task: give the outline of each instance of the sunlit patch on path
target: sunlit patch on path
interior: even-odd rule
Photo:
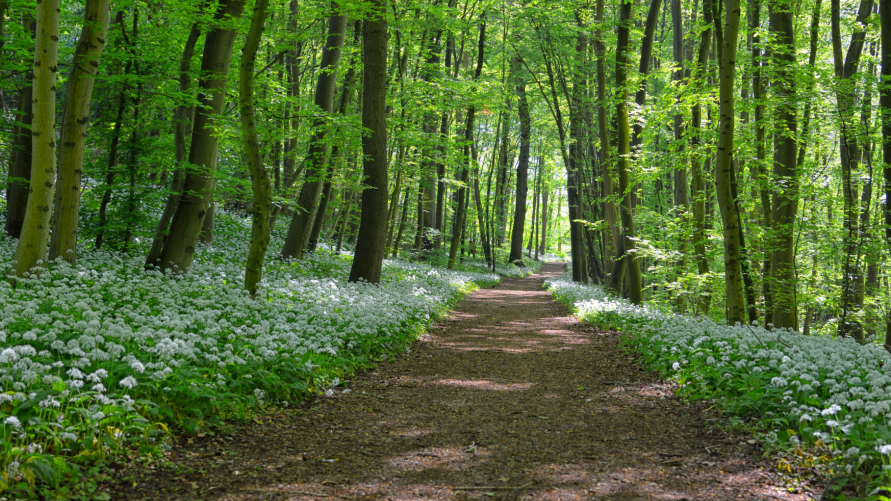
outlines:
[[[604,499],[613,500],[806,500],[813,495],[786,491],[766,463],[757,462],[757,446],[716,426],[722,418],[707,411],[707,404],[686,404],[673,396],[676,386],[642,370],[632,357],[618,347],[618,336],[576,321],[541,288],[544,279],[562,273],[562,266],[551,264],[536,276],[510,280],[471,295],[406,354],[348,383],[351,392],[320,399],[297,410],[278,410],[227,436],[192,438],[171,451],[174,468],[132,468],[133,481],[114,487],[113,499],[192,500],[467,500],[471,499],[548,500]]]

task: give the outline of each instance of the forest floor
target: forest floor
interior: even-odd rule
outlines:
[[[470,295],[407,354],[356,377],[332,396],[320,398],[297,409],[279,409],[224,434],[184,438],[168,453],[169,464],[125,466],[116,485],[106,486],[114,500],[303,500],[340,499],[371,500],[450,499],[771,500],[804,500],[819,497],[812,488],[790,492],[750,436],[728,431],[724,419],[705,402],[688,403],[674,395],[675,387],[646,371],[619,346],[619,335],[579,322],[542,287],[543,280],[563,273],[561,264],[547,264],[540,274],[499,283]]]

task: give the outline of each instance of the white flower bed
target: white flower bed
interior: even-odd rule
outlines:
[[[78,265],[53,264],[49,271],[20,280],[16,288],[0,279],[0,448],[0,493],[4,489],[3,470],[12,482],[33,454],[61,455],[125,445],[144,445],[173,422],[192,430],[211,418],[237,415],[267,401],[283,402],[338,384],[335,376],[402,348],[476,284],[496,282],[498,277],[491,274],[449,271],[398,261],[386,261],[381,286],[347,282],[351,259],[322,252],[300,263],[281,263],[276,254],[282,242],[273,239],[258,297],[255,301],[242,289],[250,223],[230,217],[218,219],[217,244],[200,250],[189,275],[173,277],[143,270],[143,256],[79,249]],[[0,262],[8,269],[16,241],[0,238]]]
[[[828,446],[836,459],[845,462],[848,473],[857,468],[866,473],[880,466],[890,470],[891,438],[888,416],[891,409],[891,355],[876,344],[859,345],[855,340],[808,336],[785,330],[768,331],[760,327],[720,325],[705,317],[694,318],[631,305],[626,301],[610,297],[599,287],[573,283],[568,273],[545,283],[559,299],[569,305],[578,317],[602,327],[619,329],[627,335],[626,340],[642,355],[649,366],[675,378],[693,395],[720,397],[731,411],[747,417],[755,417],[768,431],[765,440],[778,446],[798,444]]]

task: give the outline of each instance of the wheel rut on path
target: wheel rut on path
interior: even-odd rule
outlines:
[[[563,264],[547,264],[539,275],[509,280],[469,295],[406,354],[358,376],[332,397],[318,399],[300,408],[276,410],[227,437],[194,438],[178,445],[168,454],[179,471],[128,468],[129,480],[113,487],[113,499],[292,500],[329,499],[384,500],[452,500],[473,499],[562,500],[567,499],[654,500],[805,500],[813,495],[789,492],[744,437],[720,430],[721,417],[706,410],[706,403],[685,403],[673,396],[676,387],[643,370],[632,355],[622,350],[618,333],[601,331],[575,319],[542,288],[543,280],[562,274]]]

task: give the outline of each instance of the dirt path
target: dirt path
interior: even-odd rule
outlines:
[[[510,280],[471,295],[410,353],[349,383],[350,392],[319,400],[301,410],[283,410],[229,437],[195,439],[170,452],[181,471],[134,469],[130,480],[112,495],[116,499],[289,500],[318,499],[524,499],[697,500],[701,499],[804,500],[812,496],[784,492],[766,463],[757,463],[755,447],[714,427],[720,421],[700,404],[687,405],[672,396],[672,388],[639,368],[632,357],[619,350],[617,334],[602,332],[575,320],[541,288],[543,280],[562,273],[562,265],[550,264],[537,276]]]

